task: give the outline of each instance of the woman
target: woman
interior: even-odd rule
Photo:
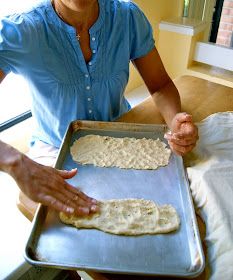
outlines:
[[[181,108],[179,94],[165,70],[154,44],[151,26],[143,13],[134,3],[117,0],[55,0],[51,1],[45,0],[23,13],[13,15],[2,19],[0,27],[0,81],[11,71],[23,75],[29,83],[32,97],[32,111],[37,128],[33,135],[32,147],[45,146],[56,152],[61,142],[68,124],[75,119],[113,121],[129,110],[130,106],[123,95],[128,80],[130,60],[135,66],[141,75],[155,102],[171,131],[166,137],[170,146],[177,154],[182,155],[192,150],[198,138],[197,129],[193,123],[190,115],[180,112]],[[98,211],[98,204],[96,200],[89,197],[76,188],[68,184],[64,179],[71,178],[76,174],[77,170],[61,171],[39,164],[1,141],[0,146],[0,170],[7,172],[15,179],[21,190],[33,200],[55,208],[66,213],[87,214]]]

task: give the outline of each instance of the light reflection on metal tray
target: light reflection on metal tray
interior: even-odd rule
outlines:
[[[79,187],[87,194],[98,199],[144,198],[153,200],[160,205],[165,204],[171,204],[176,208],[181,220],[180,230],[167,234],[134,236],[119,236],[92,229],[78,229],[61,223],[56,212],[44,206],[40,206],[34,219],[32,229],[25,250],[25,257],[28,262],[35,265],[70,269],[93,270],[102,272],[147,275],[155,275],[189,277],[194,277],[201,273],[204,268],[204,258],[195,215],[186,175],[184,171],[182,159],[172,154],[168,166],[153,170],[130,170],[115,168],[102,168],[91,165],[79,165],[72,160],[70,153],[70,147],[77,138],[89,134],[107,135],[116,137],[157,138],[165,142],[163,136],[166,129],[166,125],[149,125],[109,122],[76,121],[70,124],[62,144],[56,164],[56,168],[70,169],[76,167],[78,168],[78,174],[68,181],[73,185]]]

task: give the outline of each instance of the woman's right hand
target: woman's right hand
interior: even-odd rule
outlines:
[[[51,207],[58,211],[64,212],[67,214],[86,215],[97,212],[99,211],[98,202],[94,199],[85,195],[82,191],[66,182],[66,179],[69,179],[73,177],[77,174],[77,169],[73,169],[69,171],[63,170],[58,170],[54,168],[45,166],[35,162],[26,156],[21,154],[19,158],[11,168],[9,173],[16,181],[22,192],[35,202],[39,202],[43,204]]]

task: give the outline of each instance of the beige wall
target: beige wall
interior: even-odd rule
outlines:
[[[151,24],[154,31],[154,36],[156,43],[158,42],[159,34],[159,25],[160,21],[169,18],[178,17],[182,15],[183,9],[183,0],[134,0],[135,3],[142,9],[149,20]],[[131,64],[130,71],[130,79],[126,91],[129,91],[141,85],[143,82],[139,75],[132,65]]]
[[[158,49],[160,53],[161,58],[170,77],[173,79],[178,76],[182,74],[183,69],[187,68],[187,64],[189,56],[189,51],[192,37],[190,36],[185,35],[167,31],[161,29],[158,44]]]
[[[161,57],[169,76],[173,79],[185,73],[187,69],[192,63],[193,59],[193,55],[196,42],[202,40],[204,36],[204,31],[192,36],[190,35],[186,35],[168,31],[162,29],[159,34],[159,40],[157,46]]]
[[[183,0],[134,0],[135,3],[142,9],[149,20],[153,28],[156,42],[158,40],[159,30],[159,22],[162,20],[169,18],[178,17],[182,15],[183,9]]]

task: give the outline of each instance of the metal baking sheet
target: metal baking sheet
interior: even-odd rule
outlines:
[[[166,234],[134,236],[120,236],[106,233],[93,229],[78,229],[61,223],[57,212],[45,206],[40,205],[34,219],[31,232],[25,250],[25,259],[33,265],[70,269],[89,270],[112,273],[190,277],[195,277],[204,270],[204,258],[192,200],[187,179],[183,166],[182,158],[172,154],[168,166],[153,170],[130,170],[115,168],[102,168],[89,165],[82,166],[73,161],[70,154],[70,147],[75,140],[82,136],[89,134],[106,135],[116,137],[154,138],[166,142],[163,136],[166,129],[166,125],[148,125],[111,122],[75,121],[70,124],[59,153],[55,168],[64,169],[78,168],[78,174],[73,178],[68,180],[72,185],[80,187],[86,194],[97,199],[143,198],[153,200],[160,205],[170,204],[175,207],[180,217],[181,223],[179,230]]]

